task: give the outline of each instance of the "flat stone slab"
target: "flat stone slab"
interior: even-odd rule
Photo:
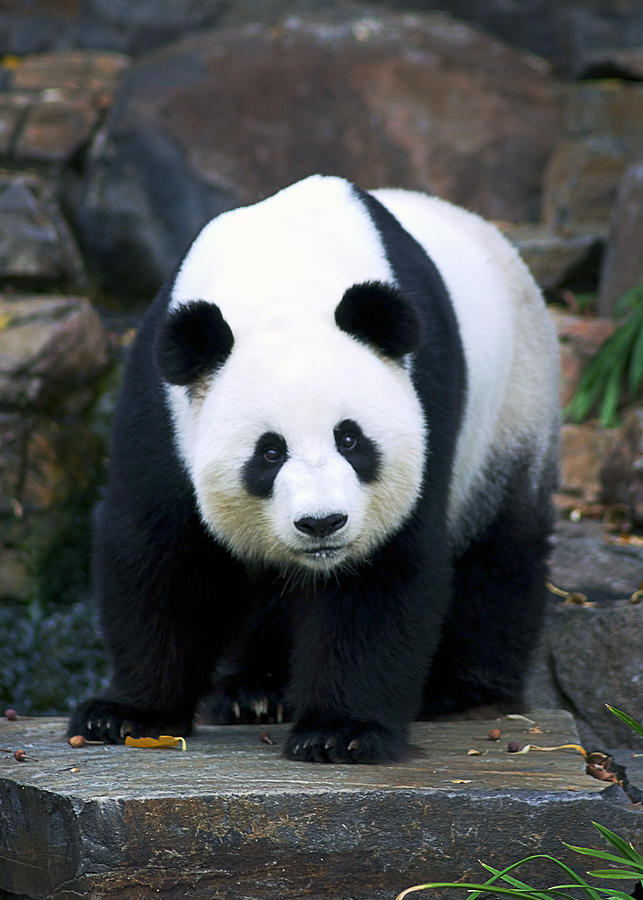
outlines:
[[[427,880],[485,880],[478,859],[502,867],[532,852],[551,852],[585,872],[584,858],[565,850],[560,841],[601,846],[591,821],[603,823],[643,850],[643,815],[618,786],[607,786],[585,774],[584,758],[576,751],[508,753],[507,741],[552,746],[579,741],[571,714],[549,710],[529,713],[530,720],[505,718],[418,723],[412,727],[412,754],[404,763],[382,766],[342,766],[288,762],[280,756],[288,726],[203,726],[187,741],[187,751],[94,745],[75,750],[67,744],[63,719],[31,718],[0,722],[0,896],[68,899],[80,897],[137,899],[146,897],[233,898],[318,898],[322,900],[393,900],[405,887]],[[535,883],[555,883],[556,873],[532,872]],[[490,728],[502,728],[502,738],[494,743],[486,738]],[[31,758],[19,763],[12,755],[20,748]],[[266,727],[274,744],[261,741]],[[541,733],[529,732],[535,722]]]

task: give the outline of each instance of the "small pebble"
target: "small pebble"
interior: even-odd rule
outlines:
[[[16,761],[23,762],[27,757],[26,753],[23,749],[19,749],[14,752],[14,757]]]
[[[72,747],[76,748],[83,747],[86,742],[85,738],[81,735],[74,735],[69,738],[68,742]]]
[[[261,742],[271,745],[274,745],[275,742],[271,739],[269,732],[265,731],[262,731],[259,736]]]
[[[488,733],[488,740],[496,741],[500,739],[502,735],[502,731],[497,728],[491,728]]]
[[[18,716],[16,710],[11,708],[9,708],[5,710],[5,716],[7,720],[13,721],[17,720]]]
[[[507,747],[508,752],[510,752],[514,753],[519,751],[520,747],[519,743],[516,741],[509,741]]]

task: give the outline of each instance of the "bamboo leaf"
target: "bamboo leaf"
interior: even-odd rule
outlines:
[[[626,713],[618,709],[606,704],[608,710],[627,724],[640,735],[643,736],[643,724],[642,724],[635,720]]]

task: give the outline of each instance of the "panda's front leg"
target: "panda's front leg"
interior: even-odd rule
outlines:
[[[94,568],[94,577],[103,635],[112,663],[112,679],[102,695],[85,701],[74,710],[68,724],[68,735],[79,734],[90,740],[121,743],[127,735],[156,737],[160,734],[189,735],[197,703],[210,688],[212,670],[227,640],[238,628],[245,614],[243,602],[228,603],[225,594],[228,583],[242,584],[235,563],[206,534],[195,515],[180,516],[180,510],[172,509],[173,520],[162,521],[151,517],[149,526],[144,527],[124,510],[107,503],[98,524]]]
[[[349,579],[317,586],[308,597],[298,599],[294,612],[294,641],[291,672],[290,703],[295,712],[295,723],[287,739],[284,756],[293,760],[342,763],[377,763],[400,760],[407,750],[409,725],[419,706],[426,672],[437,643],[443,611],[448,601],[448,579],[436,576],[429,588],[425,578],[385,576],[374,567]]]

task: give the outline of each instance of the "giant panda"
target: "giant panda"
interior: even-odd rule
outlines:
[[[539,290],[514,249],[492,224],[438,198],[404,190],[365,191],[339,177],[311,176],[254,205],[223,213],[204,227],[145,317],[130,354],[115,421],[109,479],[95,535],[94,572],[102,629],[114,669],[103,696],[83,702],[70,717],[69,732],[116,743],[126,735],[189,734],[198,703],[212,690],[223,719],[241,721],[275,707],[292,721],[283,754],[300,761],[374,763],[402,758],[412,718],[520,698],[522,676],[541,621],[559,426],[557,341]]]

